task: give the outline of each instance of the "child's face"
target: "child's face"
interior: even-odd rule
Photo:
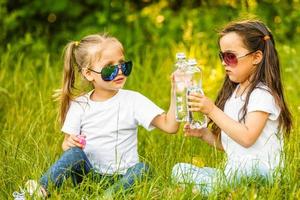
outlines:
[[[116,65],[124,62],[125,60],[122,50],[114,46],[110,48],[105,48],[101,53],[101,59],[93,65],[92,69],[98,72],[99,72],[105,67],[112,65]],[[94,85],[95,89],[110,90],[116,90],[121,89],[124,85],[126,81],[127,77],[123,74],[121,69],[119,69],[118,74],[113,80],[109,81],[105,81],[102,79],[101,74],[93,73],[93,72],[89,74],[92,76],[92,81]]]
[[[253,73],[255,69],[253,53],[250,52],[245,46],[242,39],[238,34],[234,32],[230,32],[223,36],[220,40],[220,50],[222,55],[223,53],[222,65],[225,67],[226,73],[231,81],[238,83],[242,83],[248,80],[249,78]]]

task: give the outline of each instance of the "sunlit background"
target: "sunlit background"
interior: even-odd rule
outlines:
[[[134,64],[133,74],[128,78],[125,88],[138,91],[166,110],[168,109],[170,90],[170,75],[174,69],[175,55],[178,51],[185,52],[189,58],[195,58],[203,71],[204,92],[214,100],[222,82],[224,73],[218,57],[217,32],[227,23],[233,20],[252,18],[259,19],[266,23],[273,33],[276,41],[281,63],[285,94],[294,118],[294,127],[290,137],[285,139],[285,167],[282,174],[277,176],[274,184],[252,183],[245,183],[235,187],[222,189],[208,198],[213,199],[300,199],[300,160],[299,124],[300,104],[300,85],[299,81],[300,73],[300,0],[241,0],[213,0],[170,1],[160,0],[155,1],[147,0],[142,1],[94,0],[80,1],[58,0],[47,1],[11,0],[0,0],[0,134],[0,199],[11,199],[13,191],[20,189],[28,179],[38,179],[41,173],[62,154],[61,143],[63,138],[57,118],[58,105],[52,97],[54,90],[61,86],[62,62],[62,49],[68,41],[79,40],[85,35],[102,32],[117,37],[124,45],[127,58],[132,60]],[[153,172],[151,178],[134,188],[134,193],[118,196],[117,199],[202,199],[201,194],[192,192],[191,190],[181,191],[170,180],[170,174],[173,164],[180,162],[190,162],[200,166],[223,167],[225,156],[197,139],[183,137],[181,129],[176,135],[170,136],[158,130],[148,132],[139,128],[139,153],[142,159],[150,164]],[[52,199],[97,199],[102,190],[100,186],[86,180],[80,188],[73,188],[69,182],[59,191],[52,193]]]

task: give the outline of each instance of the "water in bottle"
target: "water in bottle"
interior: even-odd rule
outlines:
[[[177,53],[176,56],[175,70],[174,74],[175,94],[176,108],[175,112],[176,116],[176,120],[180,122],[185,121],[187,121],[187,105],[186,94],[187,90],[186,83],[188,81],[186,76],[187,64],[186,57],[184,53]]]
[[[201,69],[197,67],[197,63],[195,59],[189,59],[188,63],[188,67],[186,71],[190,78],[190,80],[187,85],[187,95],[189,95],[191,93],[197,93],[204,94],[202,87],[202,74]],[[190,127],[193,129],[199,129],[207,127],[207,116],[200,112],[194,112],[188,111],[188,117],[187,115],[188,120],[190,123]],[[188,105],[187,107],[187,111],[189,109]]]

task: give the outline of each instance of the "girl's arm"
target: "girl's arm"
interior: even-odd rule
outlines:
[[[175,112],[175,101],[172,95],[171,96],[171,100],[169,109],[167,113],[164,113],[155,117],[152,121],[151,124],[156,127],[168,133],[175,133],[177,132],[179,127],[179,123],[176,121]]]
[[[260,135],[267,121],[269,114],[269,113],[259,111],[247,113],[245,120],[245,124],[236,121],[227,116],[223,111],[216,106],[214,105],[212,110],[208,115],[228,136],[244,147],[247,148],[253,145],[256,141]]]
[[[184,127],[184,132],[185,136],[199,137],[197,138],[199,138],[211,146],[212,146],[218,149],[223,151],[224,149],[221,142],[221,138],[219,135],[215,134],[212,133],[208,128],[196,129],[190,129],[190,128],[189,124],[185,124]]]
[[[70,134],[65,133],[65,135],[62,145],[62,149],[65,151],[71,148],[72,147],[76,147],[83,148],[84,146],[84,145],[80,143],[80,140],[76,135]]]
[[[188,98],[193,101],[188,103],[192,107],[191,111],[199,111],[204,113],[220,127],[220,129],[224,131],[228,136],[241,145],[246,148],[250,147],[254,144],[261,133],[267,121],[269,114],[261,111],[251,112],[247,114],[245,119],[245,123],[241,123],[232,119],[228,116],[220,109],[209,99],[206,96],[198,94],[193,94]]]

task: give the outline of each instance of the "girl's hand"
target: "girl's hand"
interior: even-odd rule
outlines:
[[[192,129],[190,128],[190,124],[188,123],[187,122],[184,126],[184,135],[186,136],[195,137],[202,138],[205,133],[205,128],[199,129]]]
[[[188,103],[189,107],[189,111],[196,112],[201,112],[207,115],[212,111],[215,106],[214,102],[212,101],[204,95],[202,94],[196,93],[192,93],[188,95],[188,99],[189,101]]]
[[[171,81],[171,95],[175,95],[175,80],[174,73],[172,73],[170,77]]]
[[[76,136],[78,135],[69,134],[65,134],[65,136],[63,144],[63,149],[66,150],[71,149],[69,148],[75,147],[84,148],[84,144],[80,143],[81,139]],[[85,138],[86,136],[84,135],[80,135]]]

